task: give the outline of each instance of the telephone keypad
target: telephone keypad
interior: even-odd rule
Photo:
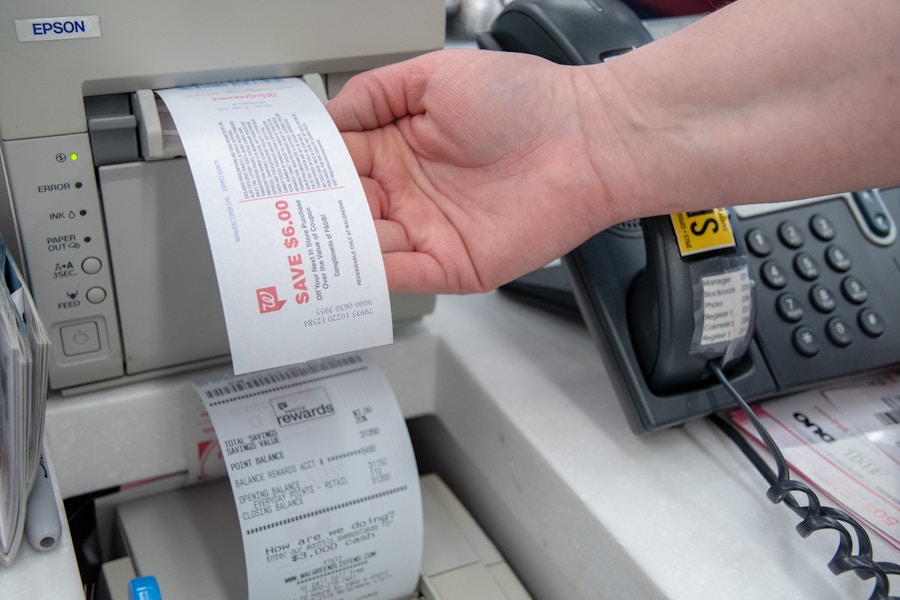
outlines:
[[[892,363],[900,359],[900,329],[897,325],[895,298],[900,297],[900,247],[895,243],[878,243],[864,230],[846,198],[834,197],[823,201],[790,208],[788,212],[775,211],[742,219],[744,228],[742,239],[752,270],[757,278],[757,339],[780,389],[786,390],[876,367],[884,361]],[[891,191],[885,198],[888,202],[882,212],[894,211],[900,202],[900,194]],[[799,369],[796,360],[802,360],[803,367]]]
[[[773,261],[767,261],[763,266],[761,272],[761,276],[763,280],[770,288],[777,289],[781,289],[787,285],[787,277],[780,265]]]
[[[859,323],[862,330],[867,334],[873,337],[880,337],[885,331],[885,324],[883,318],[876,312],[869,308],[865,308],[859,314]]]
[[[831,319],[827,322],[826,331],[828,338],[835,344],[842,347],[847,346],[854,340],[847,324],[841,319],[836,317]]]
[[[799,353],[805,356],[810,357],[815,356],[820,350],[816,336],[809,327],[804,326],[798,328],[794,331],[793,338],[794,346]]]
[[[815,236],[823,241],[830,241],[837,235],[833,224],[828,218],[821,214],[815,214],[810,221],[810,226]]]
[[[787,246],[794,249],[800,248],[806,239],[800,229],[791,221],[784,221],[779,225],[778,234],[780,240]]]
[[[751,229],[747,235],[747,243],[750,249],[755,255],[763,257],[767,256],[772,252],[773,248],[772,242],[766,234],[761,229]]]
[[[852,267],[852,263],[846,252],[839,245],[832,245],[827,248],[825,256],[830,267],[839,272],[846,272]]]
[[[797,298],[787,292],[778,297],[777,306],[778,314],[786,321],[793,323],[799,322],[803,318],[804,314],[802,306]]]
[[[809,254],[802,252],[796,255],[794,259],[794,268],[798,275],[804,279],[811,281],[819,277],[819,267],[815,260]]]
[[[842,292],[847,299],[849,301],[855,304],[863,304],[868,298],[868,292],[864,285],[855,277],[851,275],[843,279],[841,286]]]
[[[822,313],[830,313],[836,308],[836,304],[834,295],[828,288],[821,285],[817,285],[810,289],[810,300],[813,306]]]

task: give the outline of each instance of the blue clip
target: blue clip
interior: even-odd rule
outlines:
[[[155,577],[151,576],[145,576],[132,579],[129,583],[129,600],[162,600],[162,598],[158,583]]]

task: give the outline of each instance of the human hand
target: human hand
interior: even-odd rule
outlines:
[[[580,78],[577,71],[529,55],[471,50],[452,50],[438,52],[363,74],[350,80],[327,106],[353,157],[371,208],[383,254],[389,287],[394,291],[429,293],[463,293],[487,291],[558,257],[603,228],[617,221],[590,156],[584,118],[576,87],[590,84]]]
[[[389,285],[396,291],[473,293],[490,289],[564,254],[589,236],[623,219],[731,204],[791,200],[848,190],[900,185],[895,157],[900,153],[900,111],[896,111],[899,3],[893,0],[873,0],[862,6],[840,0],[747,0],[730,4],[688,27],[606,63],[584,67],[563,67],[529,55],[471,50],[441,51],[364,74],[350,81],[327,107],[344,136],[366,189],[382,248]],[[866,36],[842,36],[850,19]]]

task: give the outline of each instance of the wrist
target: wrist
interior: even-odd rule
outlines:
[[[648,110],[643,108],[616,72],[606,64],[573,68],[573,95],[579,120],[582,124],[585,151],[592,167],[590,193],[595,200],[586,200],[590,205],[589,213],[596,231],[658,209],[658,204],[652,198],[651,190],[660,174],[653,172],[657,166],[648,164],[649,146],[657,117],[648,115]]]

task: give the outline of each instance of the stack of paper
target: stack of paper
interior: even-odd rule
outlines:
[[[46,396],[47,391],[49,339],[19,270],[8,251],[4,242],[0,238],[0,281],[0,355],[0,411],[0,562],[7,565],[12,563],[17,553],[25,529],[25,515],[28,498],[37,474],[41,456]]]

